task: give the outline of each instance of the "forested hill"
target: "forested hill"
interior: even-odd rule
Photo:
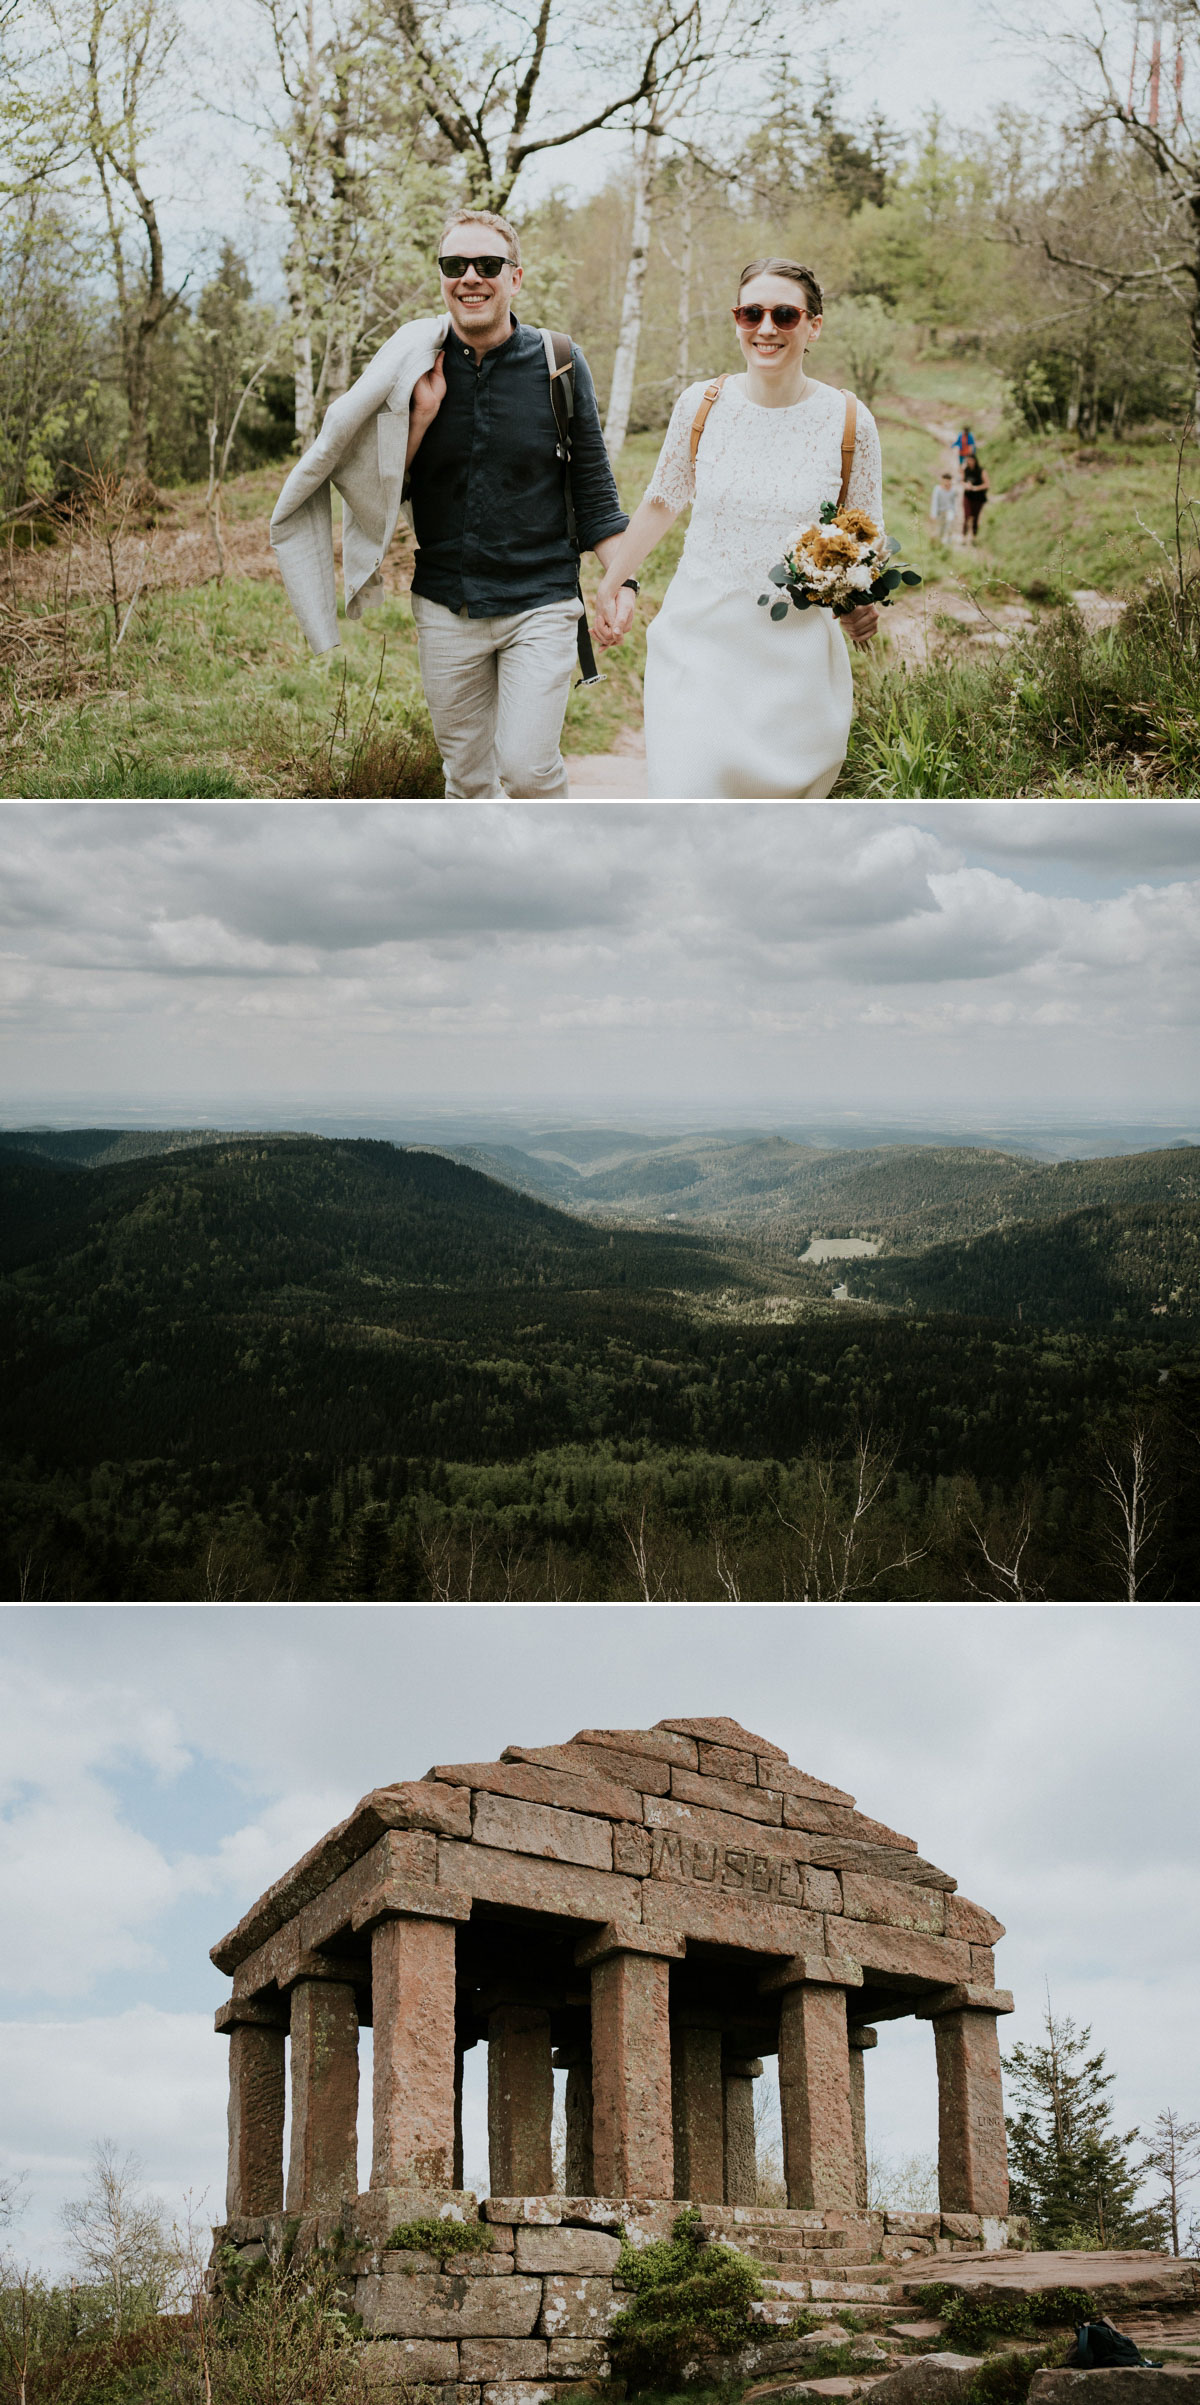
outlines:
[[[89,1128],[61,1131],[35,1128],[0,1132],[0,1157],[33,1155],[61,1166],[94,1168],[205,1144],[228,1141],[228,1132],[194,1129],[138,1130],[107,1128]]]
[[[702,1286],[730,1276],[696,1236],[611,1232],[587,1226],[548,1205],[435,1153],[405,1150],[385,1141],[247,1135],[95,1169],[54,1166],[32,1155],[0,1154],[0,1267],[47,1277],[62,1308],[97,1308],[118,1295],[166,1310],[219,1309],[291,1291],[306,1307],[378,1313],[386,1292],[419,1286]]]
[[[1034,1239],[1090,1325],[1047,1333],[1030,1308],[1037,1266],[1025,1257],[1008,1283],[978,1244],[855,1263],[853,1272],[928,1279],[929,1317],[905,1284],[867,1307],[834,1303],[818,1275],[762,1240],[583,1221],[435,1154],[364,1140],[261,1136],[227,1139],[96,1168],[61,1167],[31,1154],[0,1156],[0,1577],[3,1593],[101,1599],[252,1596],[728,1595],[711,1544],[747,1546],[739,1591],[773,1597],[834,1593],[778,1552],[797,1513],[831,1492],[829,1462],[849,1463],[868,1429],[887,1463],[884,1540],[898,1571],[847,1591],[947,1597],[972,1591],[965,1550],[974,1521],[994,1508],[998,1541],[1035,1483],[1040,1585],[1059,1595],[1127,1593],[1107,1564],[1095,1445],[1150,1415],[1171,1517],[1154,1591],[1194,1592],[1196,1356],[1187,1324],[1150,1318],[1140,1292],[1079,1279],[1080,1215],[1011,1232],[1018,1246]],[[679,1569],[626,1570],[646,1497]],[[994,1318],[951,1316],[958,1299]],[[1051,1318],[1051,1273],[1037,1290]]]
[[[1038,1163],[982,1145],[887,1145],[868,1148],[820,1148],[770,1136],[743,1141],[694,1138],[583,1175],[510,1146],[471,1156],[492,1174],[526,1191],[553,1193],[573,1210],[659,1222],[666,1218],[803,1244],[810,1234],[878,1236],[890,1245],[930,1244],[971,1236],[1017,1221],[1050,1220],[1088,1208],[1200,1208],[1200,1148],[1188,1146],[1060,1163]]]

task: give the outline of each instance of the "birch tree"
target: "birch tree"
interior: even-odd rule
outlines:
[[[100,190],[109,262],[117,299],[122,376],[128,414],[124,464],[130,478],[142,477],[147,470],[152,353],[161,325],[180,300],[183,285],[169,289],[156,199],[148,188],[144,161],[157,107],[166,104],[180,26],[173,0],[88,0],[78,9],[51,2],[50,17],[57,33],[64,83],[83,147],[91,161]]]
[[[630,243],[608,407],[604,425],[604,440],[611,461],[615,462],[625,442],[633,394],[643,315],[645,280],[651,233],[651,197],[658,149],[663,131],[652,106],[648,121],[635,135],[633,148],[632,221]]]
[[[420,103],[377,0],[350,0],[341,8],[321,0],[258,0],[268,53],[259,80],[254,128],[268,139],[277,165],[272,179],[290,229],[284,264],[297,435],[302,449],[313,439],[323,407],[347,388],[363,347],[375,347],[411,303],[434,300],[429,257],[450,187]]]
[[[385,15],[398,37],[422,104],[462,172],[468,206],[504,211],[527,161],[615,123],[632,124],[672,82],[682,62],[694,53],[702,0],[668,0],[649,17],[640,11],[619,20],[599,8],[589,14],[560,0],[514,0],[502,13],[463,5],[450,20],[438,17],[419,0],[384,0]]]
[[[1098,7],[1093,32],[1067,36],[1079,136],[1118,135],[1130,171],[1124,179],[1124,212],[1136,230],[1135,242],[1111,241],[1111,217],[1104,217],[1104,237],[1058,221],[1052,202],[1030,222],[1010,221],[1005,230],[1013,241],[1031,243],[1050,265],[1075,276],[1092,302],[1165,298],[1176,304],[1186,324],[1191,364],[1193,421],[1200,435],[1200,0],[1170,0],[1170,7],[1156,11],[1150,48],[1144,44],[1142,12],[1131,9],[1109,17]]]

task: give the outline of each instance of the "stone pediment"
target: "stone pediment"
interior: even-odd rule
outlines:
[[[377,1788],[269,1889],[211,1954],[245,1997],[278,1983],[282,1961],[368,1926],[374,1909],[426,1911],[437,1917],[469,1917],[473,1906],[545,1913],[582,1924],[580,1942],[608,1929],[641,1951],[680,1955],[690,1945],[729,1946],[768,1956],[827,1953],[856,1962],[875,1980],[945,1988],[992,1982],[990,1948],[1003,1931],[993,1915],[957,1896],[955,1878],[919,1854],[914,1840],[859,1810],[848,1792],[790,1763],[782,1748],[723,1717],[666,1719],[645,1730],[584,1728],[561,1745],[507,1747],[497,1761],[437,1764],[421,1778]]]

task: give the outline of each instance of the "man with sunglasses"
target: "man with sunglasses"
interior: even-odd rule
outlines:
[[[518,322],[511,308],[523,278],[517,234],[505,218],[482,210],[454,218],[443,231],[438,263],[448,323],[440,355],[412,388],[406,466],[418,550],[412,592],[423,682],[451,797],[565,797],[569,787],[559,745],[582,609],[578,589],[578,553],[568,527],[563,454],[542,333]],[[606,566],[626,525],[605,448],[591,378],[582,353],[572,345],[574,392],[570,474],[578,550],[593,549]],[[618,596],[624,631],[632,619],[636,585]]]

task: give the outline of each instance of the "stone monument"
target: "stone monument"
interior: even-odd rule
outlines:
[[[540,2401],[585,2372],[601,2376],[619,2229],[658,2235],[686,2199],[735,2244],[807,2278],[783,2281],[791,2295],[838,2294],[837,2267],[1008,2245],[1008,2192],[997,2020],[1013,2003],[995,1984],[993,1947],[1003,1928],[901,1835],[729,1718],[679,1718],[642,1730],[584,1730],[562,1746],[506,1748],[499,1762],[438,1765],[421,1779],[377,1789],[266,1893],[211,1953],[234,1987],[215,2024],[230,2040],[228,2239],[253,2247],[282,2215],[317,2229],[336,2220],[363,2245],[358,2303],[368,2327],[400,2343],[413,2375],[457,2387],[456,2405],[535,2405],[508,2392],[533,2378]],[[888,2217],[867,2211],[865,2061],[880,2024],[906,2015],[931,2022],[939,2095],[939,2213]],[[395,2222],[433,2213],[490,2221],[500,2254],[449,2273],[383,2246]],[[777,2054],[787,2211],[758,2208],[753,2081]],[[490,2198],[463,2192],[462,2081],[465,2052],[487,2043]],[[358,2031],[373,2026],[372,2175],[362,2196],[357,2179]],[[554,2193],[551,2142],[555,2067],[566,2071],[565,2191]],[[284,2175],[285,2041],[289,2041],[290,2143]],[[558,2294],[571,2279],[591,2295],[573,2307]]]

